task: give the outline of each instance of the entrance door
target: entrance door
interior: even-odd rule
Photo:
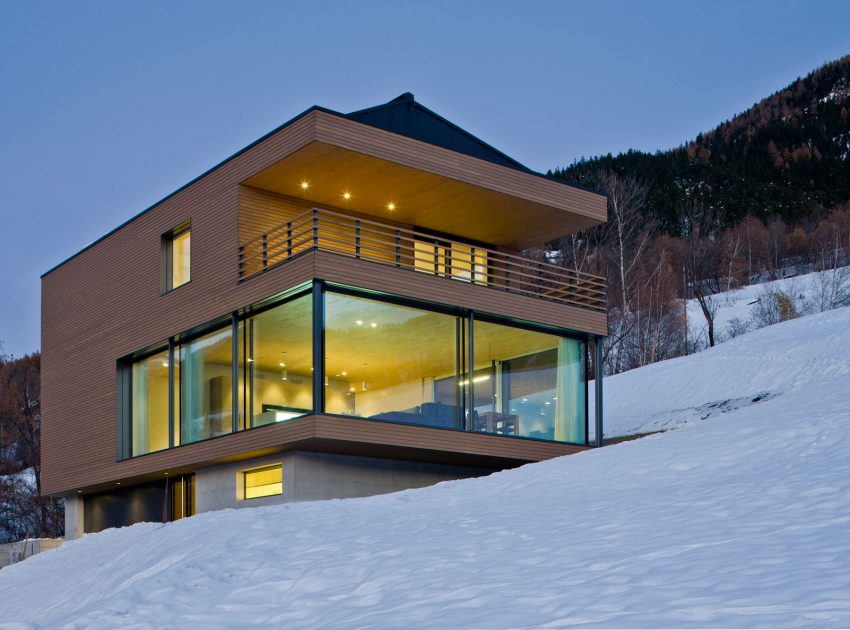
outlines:
[[[171,520],[177,520],[185,517],[192,516],[195,512],[195,478],[194,474],[189,474],[176,477],[170,480],[171,510]]]

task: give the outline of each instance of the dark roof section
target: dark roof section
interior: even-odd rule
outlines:
[[[511,168],[527,172],[532,172],[528,168],[417,102],[412,93],[407,92],[385,104],[349,113],[346,117],[352,120],[388,131]]]

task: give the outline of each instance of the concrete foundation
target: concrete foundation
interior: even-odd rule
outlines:
[[[493,471],[476,468],[309,452],[292,452],[199,470],[195,476],[196,512],[277,504],[288,502],[361,497],[432,485],[441,481],[486,475]],[[275,496],[251,499],[242,498],[243,471],[275,464],[283,464],[283,494]]]
[[[83,535],[84,531],[84,502],[82,496],[76,494],[70,495],[64,497],[65,520],[65,539],[69,540],[77,538]]]

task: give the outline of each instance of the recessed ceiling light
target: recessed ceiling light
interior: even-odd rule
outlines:
[[[349,200],[351,198],[351,194],[347,191],[343,193],[343,197],[345,200]]]
[[[305,181],[302,181],[300,185],[301,189],[305,190],[309,188],[309,183]]]
[[[344,372],[341,372],[341,376],[347,376],[347,372],[346,371],[342,371]]]
[[[376,328],[377,327],[377,323],[375,322],[371,322],[370,325],[372,328]]]
[[[350,387],[350,392],[355,392],[355,388],[354,387]]]
[[[359,326],[363,324],[363,321],[361,320],[356,320],[355,324],[356,323]]]
[[[162,362],[162,367],[166,367],[167,368],[169,364],[167,363],[169,362]]]
[[[389,202],[391,203],[388,203],[387,208],[392,211],[393,210],[395,210],[396,206],[393,202]]]

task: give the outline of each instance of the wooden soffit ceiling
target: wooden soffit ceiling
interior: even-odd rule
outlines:
[[[247,185],[306,200],[320,207],[347,208],[355,212],[499,246],[519,249],[537,245],[606,220],[605,196],[459,153],[319,111],[310,113],[311,129],[303,145],[243,181]],[[277,133],[286,134],[286,127]]]

